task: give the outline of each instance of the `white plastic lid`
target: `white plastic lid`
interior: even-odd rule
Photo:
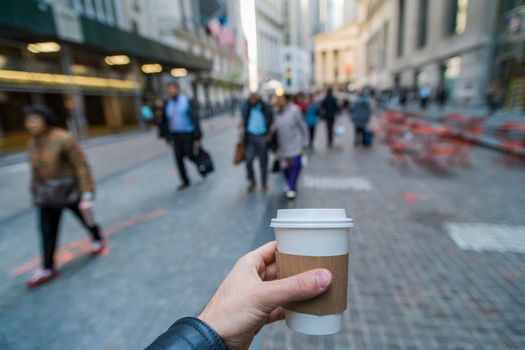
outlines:
[[[344,228],[353,227],[352,219],[347,217],[345,209],[279,209],[277,213],[277,217],[271,220],[271,227],[286,228]]]

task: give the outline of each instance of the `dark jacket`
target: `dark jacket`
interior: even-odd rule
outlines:
[[[190,317],[185,317],[174,323],[166,332],[161,335],[150,345],[145,349],[148,350],[218,350],[227,350],[227,347],[219,335],[210,327],[207,324],[196,318]]]
[[[336,115],[339,111],[339,106],[338,108],[337,100],[332,96],[334,95],[327,95],[323,100],[321,103],[320,110],[320,116],[324,119],[334,119]]]
[[[366,127],[369,122],[371,114],[371,107],[368,98],[361,96],[353,103],[350,110],[351,114],[352,120],[355,126],[359,128]]]
[[[194,132],[193,130],[193,135],[196,140],[200,140],[202,138],[202,134],[200,124],[200,120],[198,112],[198,107],[194,101],[190,101],[190,108],[189,115],[193,126]],[[167,106],[168,100],[166,100],[163,105],[162,116],[161,121],[159,125],[159,136],[167,140],[172,136],[169,129],[169,119],[166,113]]]
[[[266,133],[267,135],[270,131],[270,127],[273,122],[273,113],[271,108],[267,104],[260,100],[259,105],[261,106],[261,110],[264,116],[266,124]],[[246,102],[243,106],[241,115],[243,119],[244,128],[245,132],[247,129],[251,108],[255,107],[255,105],[253,105],[248,102]]]

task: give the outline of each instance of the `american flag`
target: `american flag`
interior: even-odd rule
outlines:
[[[211,33],[216,40],[220,37],[222,30],[222,26],[217,17],[213,17],[208,23],[208,27]]]
[[[208,23],[208,27],[212,35],[215,39],[218,45],[222,47],[230,49],[234,49],[236,45],[236,35],[234,31],[228,23],[227,18],[224,16],[220,17],[215,17],[211,19]]]
[[[228,25],[224,26],[220,37],[218,41],[219,46],[231,49],[235,49],[235,34],[232,28]]]

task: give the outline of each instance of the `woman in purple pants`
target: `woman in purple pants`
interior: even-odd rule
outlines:
[[[284,95],[276,98],[277,111],[275,121],[279,150],[279,154],[284,170],[284,174],[287,184],[286,197],[291,200],[296,197],[296,192],[298,179],[301,169],[301,160],[304,148],[308,145],[308,129],[305,123],[301,112],[298,107],[291,102],[290,96]]]

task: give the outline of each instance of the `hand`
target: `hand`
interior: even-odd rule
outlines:
[[[80,210],[84,210],[92,207],[93,206],[94,196],[92,192],[86,192],[82,193],[80,201],[78,206]]]
[[[201,148],[202,144],[202,141],[200,140],[195,140],[193,143],[194,148]]]
[[[205,322],[219,334],[230,350],[247,349],[257,333],[265,324],[284,319],[284,310],[281,306],[289,302],[307,300],[323,293],[329,289],[332,279],[330,271],[323,269],[317,269],[309,271],[287,278],[276,280],[276,274],[277,270],[275,261],[276,243],[270,242],[240,258],[213,296],[198,318]]]

